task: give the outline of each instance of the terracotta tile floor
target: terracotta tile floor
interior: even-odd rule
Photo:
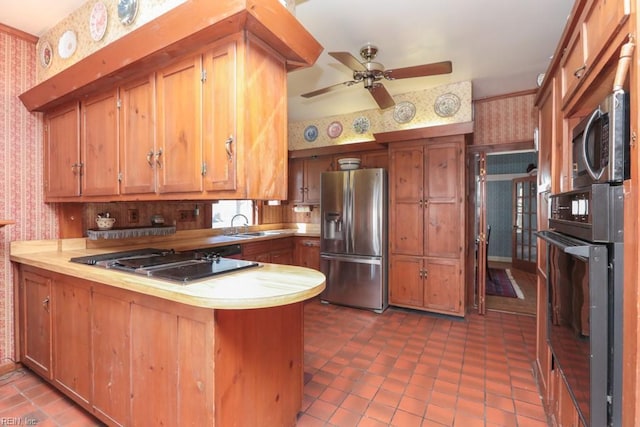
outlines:
[[[470,313],[464,320],[393,308],[380,314],[333,305],[325,305],[313,300],[305,305],[305,381],[303,407],[296,427],[319,426],[397,426],[528,427],[547,426],[532,370],[535,347],[535,317],[489,311],[485,317]],[[50,426],[100,426],[100,423],[27,370],[21,370],[0,378],[0,425],[27,425]]]

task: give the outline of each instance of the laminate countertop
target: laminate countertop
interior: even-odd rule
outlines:
[[[317,270],[302,267],[276,264],[261,263],[259,267],[223,274],[207,279],[196,281],[186,285],[109,269],[69,262],[70,258],[146,247],[169,248],[180,250],[219,246],[234,243],[241,244],[256,240],[264,240],[299,235],[311,235],[292,231],[284,231],[267,235],[232,239],[227,236],[205,236],[197,238],[177,239],[131,244],[124,249],[120,246],[93,248],[88,248],[86,239],[69,239],[34,241],[11,241],[11,261],[58,273],[104,284],[193,306],[218,309],[245,309],[275,307],[299,302],[318,296],[325,289],[325,276]]]

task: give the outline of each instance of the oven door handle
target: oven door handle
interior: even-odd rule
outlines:
[[[603,245],[596,245],[589,243],[549,230],[544,230],[533,233],[548,243],[560,248],[564,252],[582,259],[586,261],[590,258],[590,248],[596,246],[605,246]]]

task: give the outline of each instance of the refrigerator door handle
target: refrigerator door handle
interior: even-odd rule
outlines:
[[[323,259],[341,261],[345,261],[349,262],[366,264],[379,265],[383,262],[381,257],[357,257],[353,256],[333,255],[321,254],[321,258]]]

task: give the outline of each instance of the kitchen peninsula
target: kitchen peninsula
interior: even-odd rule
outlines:
[[[293,426],[301,406],[303,383],[303,302],[317,295],[324,289],[325,277],[317,271],[301,267],[270,264],[183,285],[161,280],[69,262],[69,258],[110,252],[107,248],[87,249],[85,239],[11,242],[11,260],[15,262],[16,301],[18,325],[19,357],[25,364],[108,425],[213,425]],[[196,247],[211,243],[207,238],[189,243]],[[187,244],[168,241],[165,245],[183,245]]]

